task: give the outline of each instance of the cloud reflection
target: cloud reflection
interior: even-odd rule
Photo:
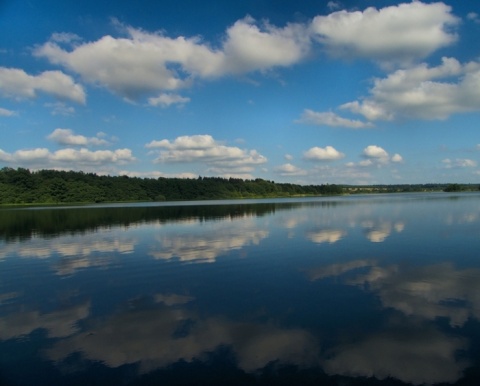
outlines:
[[[309,365],[318,362],[317,354],[318,348],[313,337],[306,331],[299,329],[284,329],[268,324],[261,324],[232,321],[223,317],[214,317],[200,318],[195,312],[179,307],[179,303],[174,301],[171,307],[158,304],[148,309],[129,309],[114,315],[109,318],[90,322],[93,328],[60,341],[46,352],[51,360],[59,361],[68,357],[71,353],[80,352],[87,359],[102,362],[111,367],[117,367],[127,364],[140,363],[141,372],[147,372],[182,360],[188,362],[205,358],[206,353],[211,353],[221,347],[230,346],[240,368],[246,371],[253,371],[263,367],[273,361],[301,365]],[[161,299],[163,304],[168,297],[157,296],[157,300]]]
[[[170,230],[166,229],[157,238],[159,244],[157,248],[149,253],[156,259],[165,259],[165,260],[177,258],[183,262],[209,263],[215,262],[218,257],[227,253],[233,250],[238,250],[250,245],[258,245],[261,241],[269,236],[269,232],[265,230],[257,228],[253,220],[244,219],[241,221],[235,220],[210,223],[208,225],[192,227],[193,228],[177,227]]]
[[[393,265],[385,268],[379,267],[374,267],[367,273],[359,276],[352,280],[350,284],[361,285],[368,284],[369,290],[378,294],[384,306],[396,309],[407,315],[415,315],[431,320],[440,317],[449,318],[451,326],[462,326],[470,316],[480,320],[480,269],[470,268],[461,270],[457,269],[449,262],[421,267],[401,267]]]
[[[315,243],[335,243],[344,237],[347,233],[346,231],[337,229],[329,229],[325,230],[322,230],[314,232],[307,232],[307,239]]]
[[[4,317],[0,318],[0,339],[5,340],[25,336],[37,329],[45,329],[49,338],[61,338],[70,336],[78,331],[77,321],[89,317],[90,302],[86,302],[75,306],[58,310],[50,313],[41,313],[38,311],[24,311],[10,314]]]
[[[468,269],[457,269],[450,263],[435,264],[421,267],[417,266],[390,265],[382,268],[374,259],[361,259],[341,263],[332,264],[306,271],[310,280],[320,280],[330,277],[342,277],[345,284],[355,286],[376,294],[385,308],[398,310],[397,320],[391,321],[378,332],[360,338],[353,342],[339,344],[328,355],[323,365],[326,373],[353,376],[375,377],[381,379],[393,377],[405,382],[416,384],[446,382],[454,382],[462,376],[462,372],[469,364],[459,358],[458,353],[468,348],[467,339],[443,333],[432,323],[439,318],[448,318],[452,327],[460,327],[471,317],[480,318],[480,270],[472,268]]]
[[[403,231],[405,227],[404,223],[399,221],[394,223],[387,221],[381,221],[376,223],[372,221],[365,221],[361,224],[364,229],[366,238],[375,243],[384,242],[388,236],[389,237],[392,232],[392,229],[399,233]]]
[[[53,239],[35,238],[23,241],[22,243],[12,243],[7,245],[8,249],[4,254],[4,256],[25,258],[52,259],[52,269],[59,275],[69,275],[74,274],[77,270],[92,267],[105,267],[110,263],[111,257],[104,254],[127,254],[133,252],[136,244],[136,240],[132,238],[128,238],[125,234],[123,239],[116,235],[90,233],[82,236],[61,236]],[[54,259],[57,255],[60,259]]]
[[[450,262],[424,266],[407,266],[391,265],[384,267],[380,266],[373,260],[355,260],[346,263],[334,264],[309,270],[306,275],[312,280],[318,280],[333,276],[340,276],[359,268],[365,268],[353,277],[349,275],[345,280],[346,284],[358,286],[364,289],[377,294],[384,307],[395,309],[408,316],[414,316],[429,320],[434,320],[440,317],[448,318],[452,326],[463,326],[471,316],[480,321],[480,269],[475,268],[457,269]]]
[[[464,339],[446,335],[431,326],[402,321],[396,325],[390,325],[386,331],[370,335],[357,342],[338,345],[330,355],[332,356],[324,362],[324,370],[331,375],[338,374],[356,377],[360,376],[377,378],[381,380],[391,377],[416,385],[425,384],[454,382],[462,376],[462,372],[469,364],[465,361],[457,358],[457,352],[467,349],[467,343]]]

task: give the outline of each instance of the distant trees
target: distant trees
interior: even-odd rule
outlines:
[[[33,172],[23,168],[14,169],[10,168],[1,168],[0,173],[0,204],[19,204],[40,203],[44,204],[110,202],[144,201],[187,200],[224,199],[268,197],[284,197],[302,195],[322,195],[343,194],[343,187],[336,185],[310,185],[306,186],[284,183],[277,183],[263,179],[247,180],[232,178],[227,179],[218,177],[200,177],[196,179],[164,178],[153,179],[122,176],[101,176],[91,173],[68,171],[42,170]]]
[[[449,184],[445,187],[444,192],[459,192],[464,190],[464,189],[460,184],[454,183],[453,184]]]

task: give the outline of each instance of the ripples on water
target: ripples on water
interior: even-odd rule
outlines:
[[[254,384],[400,385],[405,384],[479,384],[480,310],[480,194],[451,194],[379,195],[300,200],[248,201],[120,205],[60,208],[0,209],[0,385],[35,385]]]

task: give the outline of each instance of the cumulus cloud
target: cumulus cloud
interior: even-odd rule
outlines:
[[[478,24],[480,24],[480,19],[479,15],[475,12],[471,12],[467,14],[467,19],[474,22]]]
[[[53,141],[61,145],[74,146],[87,146],[91,145],[96,146],[107,145],[110,143],[104,139],[98,137],[86,137],[82,135],[75,135],[71,129],[67,129],[57,128],[52,133],[47,136],[48,139]]]
[[[149,172],[139,171],[122,170],[117,173],[120,175],[124,175],[130,177],[148,178],[152,178],[156,179],[161,177],[166,178],[182,178],[191,179],[198,178],[198,174],[188,172],[172,173],[166,173],[159,171],[147,171]]]
[[[317,40],[323,44],[331,55],[338,57],[362,57],[379,61],[385,63],[409,63],[416,59],[423,58],[440,48],[452,44],[457,40],[457,35],[450,30],[461,21],[450,13],[452,8],[442,3],[425,4],[419,1],[378,9],[371,7],[364,10],[351,12],[343,10],[332,13],[326,16],[316,16],[311,23],[311,29]]]
[[[388,153],[382,148],[378,146],[374,145],[368,145],[363,151],[363,155],[368,158],[381,159],[387,159],[388,157]]]
[[[328,161],[341,159],[345,157],[345,154],[340,152],[331,146],[327,146],[324,148],[314,147],[304,152],[304,158],[308,160],[319,161]]]
[[[38,148],[34,149],[24,149],[18,150],[13,153],[8,153],[0,149],[0,160],[8,163],[26,166],[33,169],[46,167],[57,168],[70,168],[75,169],[79,167],[95,167],[109,165],[122,165],[134,162],[136,159],[132,154],[131,150],[126,148],[114,150],[103,150],[91,151],[85,148],[78,149],[68,148],[62,149],[52,152],[45,148]]]
[[[403,157],[399,154],[397,153],[392,156],[391,161],[395,163],[402,163],[403,161]]]
[[[329,1],[327,4],[327,6],[331,11],[341,8],[341,4],[339,2],[333,1]]]
[[[344,104],[341,108],[349,110],[354,113],[360,114],[370,120],[390,120],[402,118],[411,118],[431,120],[436,119],[445,119],[453,114],[480,110],[480,62],[470,62],[462,65],[457,59],[444,57],[441,65],[434,67],[430,67],[425,63],[406,69],[398,70],[384,78],[375,79],[369,96],[360,101],[355,101]]]
[[[289,163],[286,163],[275,168],[274,171],[279,174],[283,176],[293,176],[306,175],[307,173],[306,171],[300,168]]]
[[[51,63],[61,65],[81,75],[83,79],[89,82],[102,85],[111,91],[129,100],[136,100],[144,95],[160,91],[174,91],[189,86],[194,78],[214,78],[225,75],[267,70],[277,66],[289,66],[301,60],[309,50],[310,40],[303,25],[290,24],[281,29],[266,23],[259,27],[252,17],[239,20],[226,30],[226,36],[219,49],[215,49],[198,37],[189,37],[179,36],[174,38],[166,36],[161,33],[149,33],[132,27],[119,25],[128,37],[117,38],[110,36],[104,36],[96,41],[73,45],[70,50],[60,46],[58,37],[52,38],[34,51],[36,56],[47,58]],[[153,98],[150,103],[164,103],[164,101]]]
[[[192,136],[181,136],[172,141],[165,139],[159,141],[155,140],[145,145],[146,148],[152,149],[159,154],[154,162],[159,163],[202,163],[222,173],[247,173],[253,171],[254,167],[263,164],[267,162],[267,158],[260,154],[255,150],[241,149],[237,147],[228,146],[216,141],[211,135],[194,135]]]
[[[361,156],[363,159],[357,163],[353,162],[349,162],[345,165],[350,168],[354,168],[358,167],[362,168],[376,166],[374,167],[379,167],[387,165],[391,163],[403,163],[404,161],[403,157],[400,154],[396,153],[391,157],[388,152],[380,146],[374,145],[369,145],[362,150]]]
[[[300,118],[297,122],[302,123],[316,125],[322,125],[336,127],[344,127],[356,129],[361,128],[373,127],[373,124],[369,122],[364,122],[357,120],[351,120],[340,116],[332,112],[316,112],[309,109],[305,109]]]
[[[28,75],[25,71],[20,69],[0,67],[0,91],[4,96],[17,99],[29,99],[36,98],[39,92],[51,95],[56,98],[62,100],[70,100],[77,103],[85,104],[86,100],[86,95],[82,86],[78,84],[69,76],[60,71],[46,71],[38,75]]]
[[[71,106],[69,106],[62,102],[57,102],[53,103],[45,103],[44,107],[51,108],[51,114],[55,116],[58,115],[66,116],[70,116],[75,114],[75,108]]]
[[[447,159],[442,160],[442,162],[447,169],[456,168],[460,168],[477,167],[477,163],[475,160],[469,159],[458,159],[452,160],[447,158]]]
[[[14,111],[3,108],[0,108],[0,116],[10,117],[11,116],[15,115],[15,112]]]
[[[182,97],[181,95],[169,93],[162,93],[157,97],[153,97],[148,99],[148,101],[149,105],[154,106],[159,106],[163,108],[165,108],[175,104],[180,105],[184,105],[184,104],[189,102],[190,98],[186,97]]]
[[[268,23],[264,23],[261,29],[250,16],[238,21],[227,30],[227,37],[223,48],[225,56],[225,67],[224,71],[235,73],[242,73],[259,70],[265,70],[277,66],[289,66],[298,62],[307,54],[310,48],[310,41],[305,26],[298,24],[289,24],[283,28],[278,28]]]
[[[290,67],[300,62],[310,55],[315,42],[335,56],[372,59],[384,63],[405,64],[425,57],[435,51],[456,41],[457,37],[452,28],[459,24],[459,19],[452,15],[450,7],[442,3],[427,4],[417,1],[380,9],[370,8],[363,11],[336,11],[326,16],[316,16],[311,22],[289,23],[283,26],[276,26],[266,21],[259,22],[249,16],[236,21],[226,29],[221,39],[216,42],[207,42],[200,36],[168,36],[163,32],[149,32],[116,22],[123,35],[119,37],[105,35],[94,41],[83,41],[76,35],[69,33],[56,33],[45,43],[36,47],[33,53],[80,75],[85,81],[105,87],[113,93],[133,102],[147,96],[150,105],[167,107],[177,103],[185,104],[188,100],[174,92],[192,85],[196,79],[214,79],[224,76],[267,71],[279,67]],[[347,119],[330,112],[322,113],[305,112],[302,119],[312,123],[355,128],[369,127],[371,123]],[[84,102],[85,98],[83,91],[69,92],[63,87],[62,97]],[[34,93],[21,87],[8,87],[13,95]],[[44,72],[43,77],[56,77],[57,84],[62,72]],[[341,4],[331,0],[327,5],[330,10],[337,10]],[[77,86],[71,80],[70,88]],[[362,104],[363,110],[367,108],[367,104]]]

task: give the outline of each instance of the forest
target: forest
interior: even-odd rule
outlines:
[[[246,180],[235,178],[207,177],[199,177],[195,179],[175,178],[145,178],[122,176],[107,176],[75,171],[42,170],[33,171],[23,168],[16,169],[5,167],[0,170],[0,205],[87,203],[116,202],[136,202],[228,199],[310,196],[350,194],[441,191],[452,192],[479,190],[478,185],[468,184],[409,184],[387,185],[366,185],[362,186],[326,184],[314,185],[302,185],[287,183],[278,183],[262,179]]]
[[[73,171],[44,170],[32,171],[22,168],[13,169],[4,167],[0,171],[0,204],[47,204],[82,203],[154,201],[197,200],[303,196],[334,195],[343,194],[343,189],[340,185],[327,184],[306,186],[287,183],[277,183],[263,179],[247,180],[232,178],[208,177],[199,177],[195,179],[171,178],[143,178],[123,176],[100,176],[96,174]]]

